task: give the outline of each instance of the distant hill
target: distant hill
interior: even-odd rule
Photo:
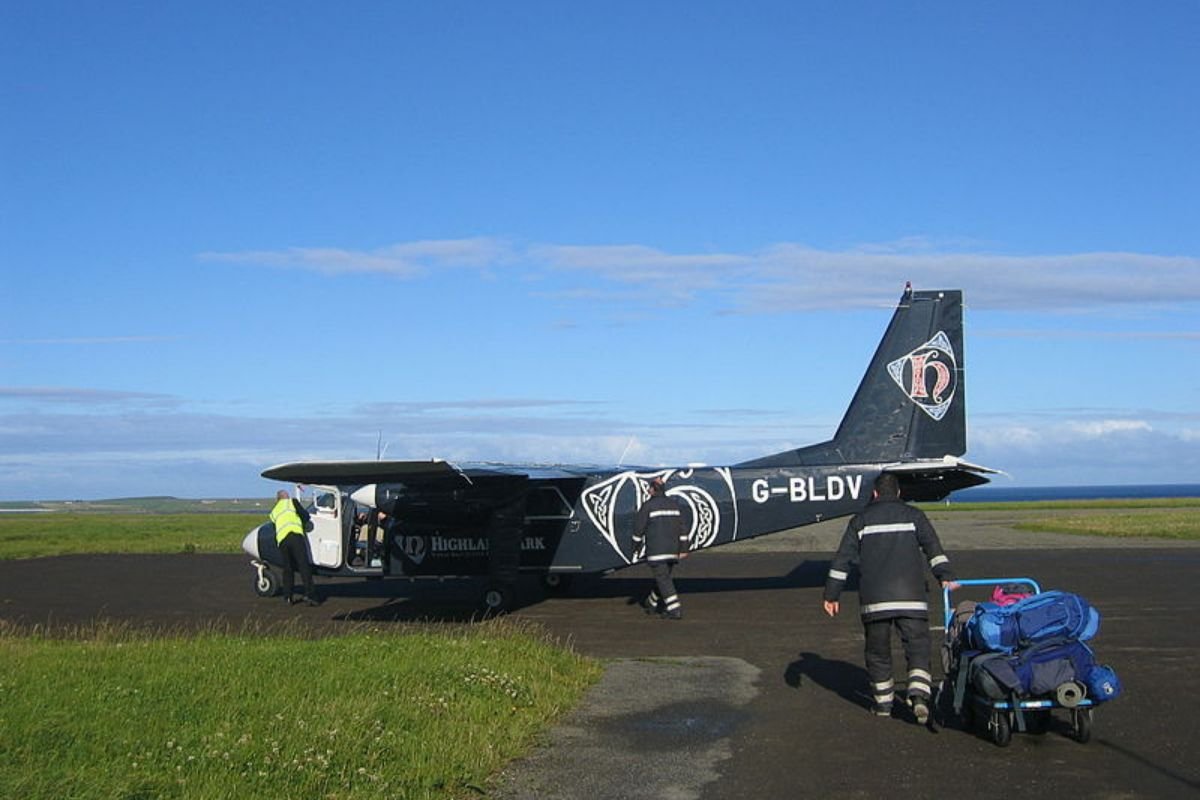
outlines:
[[[24,501],[0,501],[0,512],[61,512],[84,513],[137,513],[160,514],[197,513],[268,513],[271,502],[264,498],[234,498],[190,499],[165,496],[122,498],[99,500]]]

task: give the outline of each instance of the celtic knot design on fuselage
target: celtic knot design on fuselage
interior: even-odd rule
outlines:
[[[695,550],[710,546],[715,541],[720,525],[720,510],[714,498],[702,488],[691,485],[687,485],[669,489],[666,495],[679,499],[687,505],[690,511],[691,526],[688,534],[689,550]]]
[[[671,485],[672,481],[695,478],[694,471],[690,469],[682,471],[670,469],[651,472],[625,471],[583,490],[583,505],[589,520],[626,563],[634,563],[630,547],[632,530],[619,532],[618,525],[620,499],[623,495],[631,505],[625,512],[632,528],[632,516],[650,497],[649,487],[652,480],[660,478],[667,483],[667,495],[674,498],[682,504],[688,513],[689,527],[687,535],[689,550],[696,550],[711,546],[716,541],[721,530],[722,520],[720,504],[710,491],[695,482]],[[715,484],[721,487],[732,497],[732,488],[729,476],[720,470],[715,470],[720,480]],[[736,525],[730,538],[736,538]]]

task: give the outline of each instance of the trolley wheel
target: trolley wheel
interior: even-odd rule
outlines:
[[[946,727],[947,723],[953,719],[953,704],[952,691],[943,683],[937,687],[932,706],[933,713],[932,717],[936,724],[942,727]]]
[[[254,576],[253,583],[255,593],[261,597],[272,597],[276,595],[279,589],[279,579],[270,569],[264,568],[257,571]]]
[[[1079,743],[1084,744],[1090,741],[1092,729],[1092,708],[1077,708],[1072,710],[1073,731],[1074,737]]]
[[[1012,739],[1012,728],[1009,713],[1005,711],[993,711],[989,726],[991,730],[994,743],[1001,747],[1005,747],[1009,745]]]

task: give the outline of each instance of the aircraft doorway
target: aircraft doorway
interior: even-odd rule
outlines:
[[[369,575],[383,575],[388,557],[388,530],[391,520],[387,513],[351,502],[347,502],[347,526],[346,567],[355,573]]]

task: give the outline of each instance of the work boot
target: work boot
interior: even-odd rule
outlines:
[[[887,703],[885,704],[876,704],[872,707],[871,712],[874,716],[885,718],[891,717],[892,711],[892,703]]]
[[[653,616],[659,613],[656,603],[650,603],[648,599],[641,601],[641,608],[645,614]]]
[[[668,620],[673,620],[677,621],[682,620],[682,613],[678,609],[673,611],[669,611],[662,614],[662,618]]]

